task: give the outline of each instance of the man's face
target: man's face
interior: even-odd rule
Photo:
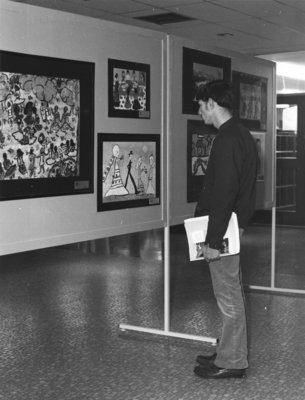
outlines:
[[[199,106],[198,113],[206,124],[210,125],[212,124],[211,113],[210,104],[209,106],[208,102],[201,100],[198,101]]]

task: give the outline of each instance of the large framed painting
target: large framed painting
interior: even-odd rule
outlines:
[[[264,168],[265,158],[265,132],[257,132],[251,131],[251,133],[255,141],[257,147],[258,159],[257,177],[257,181],[264,181],[265,172]]]
[[[80,194],[93,192],[93,163],[92,159],[94,134],[94,77],[95,65],[91,63],[0,51],[0,200],[9,200],[25,198]]]
[[[234,108],[235,114],[240,119],[243,124],[251,130],[262,131],[266,131],[267,121],[267,89],[268,79],[264,77],[233,71],[232,78],[233,89],[234,91],[235,104]]]
[[[148,64],[138,63],[120,60],[110,59],[108,61],[108,113],[109,117],[132,118],[150,118],[150,65]]]
[[[187,123],[187,202],[197,202],[204,183],[205,175],[210,152],[214,140],[216,136],[217,130],[212,126],[204,124],[204,122],[199,120],[188,120]]]
[[[98,133],[98,182],[97,186],[98,194],[98,203],[97,207],[98,211],[102,211],[136,207],[151,206],[160,204],[160,136],[153,134],[124,134]]]
[[[184,47],[183,48],[183,75],[182,112],[185,114],[198,114],[197,92],[200,86],[214,80],[224,80],[230,82],[231,80],[231,59],[226,57]]]

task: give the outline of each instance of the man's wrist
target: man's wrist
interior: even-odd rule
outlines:
[[[211,246],[207,243],[204,243],[203,248],[203,255],[204,259],[208,262],[219,260],[220,256],[220,250],[209,247]]]
[[[221,247],[221,246],[213,242],[205,242],[204,244],[208,247],[212,249],[217,250],[219,251]]]

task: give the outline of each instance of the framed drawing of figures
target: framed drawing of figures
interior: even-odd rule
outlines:
[[[235,101],[235,115],[238,116],[242,123],[251,130],[266,131],[267,119],[267,89],[268,79],[266,78],[239,72],[233,71],[232,79]]]
[[[188,48],[183,47],[183,81],[182,104],[182,112],[185,114],[198,114],[197,93],[200,86],[210,81],[219,79],[228,81],[231,81],[231,59],[229,58]]]
[[[204,124],[204,122],[199,120],[188,120],[187,123],[187,202],[196,202],[203,187],[206,169],[211,148],[217,132],[215,128],[209,125]]]
[[[110,210],[137,207],[156,205],[160,204],[160,136],[152,134],[116,134],[98,133],[98,182],[97,186],[98,194],[98,211]]]
[[[251,133],[254,139],[257,146],[258,158],[257,180],[258,181],[264,181],[264,173],[265,153],[265,132],[255,132],[251,131]]]
[[[90,63],[0,51],[0,200],[7,200],[24,198],[79,194],[93,192],[93,164],[91,154],[93,154],[94,124],[94,75],[95,65]]]
[[[148,64],[136,63],[125,61],[110,59],[108,61],[108,113],[109,117],[134,118],[150,118],[150,67]]]

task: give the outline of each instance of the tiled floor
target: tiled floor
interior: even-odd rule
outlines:
[[[238,380],[206,381],[193,375],[195,355],[212,348],[207,344],[140,333],[121,332],[118,327],[121,322],[144,327],[163,329],[163,232],[158,230],[103,240],[96,243],[95,253],[86,252],[76,246],[66,246],[0,257],[0,399],[7,400],[246,400],[303,400],[305,396],[305,339],[305,297],[299,297],[247,292],[250,347],[250,365],[247,378]],[[202,262],[188,263],[184,236],[182,231],[174,230],[171,236],[171,331],[215,337],[219,334],[220,324],[216,305],[212,293],[208,270]],[[257,269],[264,262],[256,260]]]

